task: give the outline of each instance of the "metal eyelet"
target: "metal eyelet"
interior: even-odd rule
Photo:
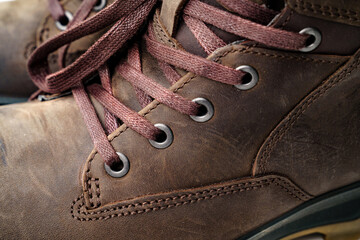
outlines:
[[[153,125],[165,133],[166,137],[162,142],[160,142],[153,140],[149,140],[150,144],[154,147],[160,149],[164,149],[171,145],[173,141],[173,135],[172,131],[169,127],[164,124],[160,123]]]
[[[305,28],[299,32],[301,34],[305,34],[310,35],[314,37],[314,41],[309,45],[304,47],[305,48],[300,49],[301,52],[309,52],[314,50],[320,45],[322,38],[321,34],[317,29],[308,27],[310,28]]]
[[[122,168],[119,171],[115,170],[112,169],[111,166],[110,166],[105,163],[104,162],[104,167],[107,173],[111,176],[115,178],[120,178],[124,176],[128,173],[130,166],[130,164],[128,158],[123,154],[119,152],[117,152],[117,156],[118,155],[120,160],[122,164]]]
[[[65,31],[67,28],[68,23],[70,23],[72,21],[73,17],[73,16],[69,11],[65,11],[65,17],[67,18],[67,22],[66,24],[62,24],[60,21],[56,21],[55,24],[57,28],[61,31]]]
[[[252,88],[257,84],[259,80],[259,76],[257,72],[253,67],[247,65],[243,65],[238,67],[237,66],[236,70],[240,70],[249,74],[250,74],[251,78],[249,82],[245,83],[242,83],[235,85],[235,87],[241,90],[248,90]]]
[[[94,7],[93,6],[93,11],[97,11],[95,12],[102,10],[107,4],[107,0],[98,0],[98,1]]]
[[[190,118],[197,122],[201,122],[202,123],[207,121],[211,119],[214,115],[214,110],[213,106],[211,102],[204,98],[196,98],[191,101],[194,102],[205,107],[206,108],[206,112],[204,114],[200,115],[190,115]]]

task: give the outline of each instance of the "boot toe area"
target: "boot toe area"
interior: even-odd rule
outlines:
[[[80,175],[82,167],[93,147],[87,131],[73,98],[69,97],[51,101],[8,105],[0,107],[0,227],[0,239],[26,237],[18,234],[36,231],[37,224],[28,224],[29,220],[36,221],[40,218],[49,219],[47,209],[68,209],[75,196],[79,196],[81,192]],[[70,213],[62,217],[71,217]]]

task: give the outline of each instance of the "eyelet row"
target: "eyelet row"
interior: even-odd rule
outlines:
[[[198,115],[190,115],[191,119],[197,122],[202,123],[209,121],[214,115],[214,108],[212,103],[208,100],[204,98],[199,97],[192,100],[194,102],[200,105],[200,111]],[[154,147],[158,149],[164,149],[168,147],[172,144],[174,140],[174,136],[171,128],[166,125],[161,123],[154,124],[154,126],[161,130],[164,134],[157,140],[149,140],[149,143]],[[124,176],[128,173],[129,169],[129,161],[127,157],[123,154],[118,152],[120,163],[123,167],[120,169],[113,169],[114,167],[109,166],[106,164],[104,164],[106,172],[111,176],[115,178],[120,178]],[[237,68],[237,70],[240,70],[250,74],[251,79],[247,83],[243,83],[235,86],[239,89],[244,90],[250,89],[254,87],[258,81],[258,75],[255,69],[247,65],[244,65]]]
[[[168,147],[173,143],[174,137],[173,133],[170,127],[162,123],[158,123],[154,125],[164,133],[159,140],[149,140],[149,143],[154,147],[158,149],[164,149]],[[120,166],[110,166],[105,163],[104,164],[105,169],[107,173],[111,176],[115,178],[120,178],[124,176],[128,173],[130,164],[128,158],[124,154],[117,152],[120,160]],[[211,102],[204,98],[196,98],[192,101],[204,107],[204,112],[199,113],[199,115],[190,116],[190,118],[197,122],[204,122],[208,121],[212,118],[214,114],[214,110],[213,106]],[[118,168],[120,169],[113,169]]]
[[[204,111],[199,113],[199,115],[191,115],[190,118],[197,122],[198,122],[202,123],[210,120],[214,115],[214,110],[213,106],[211,102],[204,98],[196,98],[192,100],[192,101],[200,105],[203,109]],[[164,124],[160,123],[153,125],[162,131],[164,134],[162,137],[164,138],[157,141],[155,140],[149,140],[150,144],[154,147],[160,149],[164,149],[170,146],[172,143],[174,139],[173,133],[170,127],[169,127]]]
[[[248,65],[243,65],[236,68],[236,70],[242,71],[249,75],[247,78],[245,74],[243,83],[234,86],[241,90],[249,90],[256,86],[259,80],[259,76],[256,70],[252,67]],[[214,115],[214,107],[210,101],[204,98],[196,98],[192,100],[192,101],[202,106],[203,112],[200,112],[199,115],[191,115],[190,118],[197,122],[203,123],[209,121]],[[166,125],[161,123],[154,124],[154,126],[161,130],[164,134],[163,139],[155,140],[149,140],[150,144],[154,147],[160,149],[164,149],[170,146],[174,140],[174,136],[171,128]],[[128,173],[130,164],[128,159],[125,155],[121,153],[117,153],[119,157],[122,167],[118,170],[114,169],[106,164],[104,165],[107,173],[111,176],[116,178],[120,178],[124,176]],[[315,49],[320,45],[321,41],[321,36],[320,32],[313,28],[306,28],[302,30],[301,29],[300,34],[307,34],[314,37],[314,41],[307,46],[299,51],[305,52],[309,52]]]
[[[68,24],[72,21],[73,17],[73,15],[71,12],[67,11],[65,11],[65,14],[63,18],[62,19],[55,22],[56,27],[61,31],[65,31],[67,28]],[[107,4],[107,0],[98,0],[97,4],[93,7],[93,11],[97,12],[103,9]]]
[[[212,103],[208,100],[204,98],[199,97],[192,100],[194,102],[200,105],[200,111],[198,115],[190,115],[191,119],[197,122],[202,123],[209,121],[214,115],[214,108]],[[149,140],[149,143],[154,147],[158,149],[164,149],[168,147],[172,144],[174,140],[174,136],[171,128],[166,125],[161,123],[154,124],[154,126],[161,130],[163,133],[158,140]],[[248,90],[254,87],[257,83],[259,79],[258,73],[255,69],[250,66],[246,65],[242,65],[235,69],[248,73],[250,78],[247,82],[234,86],[237,88],[243,90]],[[124,176],[128,173],[129,169],[129,160],[125,155],[121,153],[117,153],[120,159],[120,163],[122,164],[123,168],[119,169],[112,169],[112,167],[105,164],[105,169],[107,173],[111,176],[116,178],[120,178]]]

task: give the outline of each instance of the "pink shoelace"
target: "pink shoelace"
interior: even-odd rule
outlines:
[[[119,160],[113,147],[106,136],[118,127],[117,116],[124,124],[148,139],[156,140],[162,135],[162,131],[145,118],[127,107],[112,95],[111,78],[107,64],[107,60],[138,32],[139,28],[143,25],[158,0],[118,0],[94,16],[82,21],[78,21],[61,34],[47,41],[34,51],[28,62],[28,69],[31,77],[40,90],[50,93],[58,93],[71,89],[75,99],[80,109],[95,147],[105,162],[110,166]],[[309,36],[265,26],[278,13],[247,0],[217,0],[233,13],[224,11],[197,0],[189,0],[183,11],[183,19],[206,53],[210,54],[215,50],[227,44],[209,29],[206,24],[210,24],[225,31],[270,47],[292,50],[299,50],[305,46]],[[143,35],[147,50],[158,61],[159,65],[167,79],[172,84],[178,81],[181,77],[174,67],[226,84],[235,85],[240,84],[246,73],[175,48],[169,47],[157,41],[154,35],[153,24],[149,23],[147,34]],[[171,91],[142,73],[138,44],[134,41],[128,53],[127,58],[118,63],[116,70],[121,76],[133,85],[139,101],[142,106],[146,106],[154,99],[184,114],[191,115],[197,115],[200,109],[199,105]],[[112,25],[110,29],[80,57],[75,62],[55,73],[49,73],[47,57],[50,53],[59,49],[82,37],[91,34]],[[105,129],[104,131],[89,97],[89,93],[105,107]],[[85,88],[82,82],[97,72],[100,76],[101,84],[93,84]]]
[[[50,12],[50,13],[55,21],[67,21],[65,14],[65,11],[63,7],[59,1],[60,0],[48,0],[48,8]]]

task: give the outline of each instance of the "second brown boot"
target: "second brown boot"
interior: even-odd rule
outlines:
[[[84,2],[94,5],[90,11],[85,11],[85,15],[78,16],[79,19],[84,18],[91,17],[106,6],[111,4],[114,0],[103,0],[99,1],[89,0],[84,1],[78,0],[68,0],[64,1],[52,0],[28,0],[24,1],[0,1],[0,100],[0,104],[5,104],[23,101],[26,101],[36,89],[27,73],[26,63],[28,58],[35,48],[50,38],[66,30],[69,24],[78,13],[79,10],[86,10]],[[72,44],[65,55],[64,64],[69,64],[82,54],[99,36],[99,34],[94,34]],[[50,67],[54,70],[58,69],[58,51],[50,56]]]

